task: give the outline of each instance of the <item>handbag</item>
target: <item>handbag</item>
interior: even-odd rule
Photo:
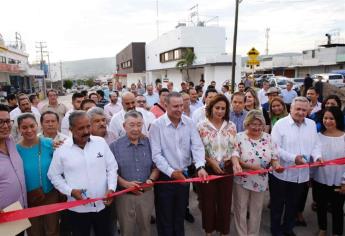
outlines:
[[[28,206],[31,207],[42,205],[45,199],[45,194],[42,187],[43,186],[42,181],[41,159],[41,141],[39,137],[39,142],[38,161],[38,166],[40,183],[40,187],[35,189],[28,192],[27,193]]]

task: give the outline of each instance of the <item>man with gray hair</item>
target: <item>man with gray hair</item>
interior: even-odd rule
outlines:
[[[150,112],[142,108],[134,106],[136,105],[136,101],[135,96],[133,93],[129,92],[125,92],[122,96],[122,102],[123,110],[122,110],[112,117],[112,118],[109,125],[109,130],[113,132],[118,136],[116,137],[120,137],[125,135],[125,130],[123,126],[125,113],[131,110],[135,110],[140,112],[143,116],[143,121],[142,132],[145,136],[147,134],[151,123],[152,123],[155,118],[155,116]]]
[[[150,216],[154,207],[154,196],[152,188],[141,188],[140,185],[144,183],[150,184],[158,178],[159,172],[154,166],[152,159],[150,144],[147,137],[142,136],[141,132],[143,124],[143,117],[141,113],[132,109],[126,113],[124,118],[125,120],[123,125],[127,135],[121,137],[110,145],[110,148],[114,155],[119,165],[118,174],[118,190],[122,190],[128,188],[137,187],[136,191],[126,194],[117,197],[115,200],[117,215],[120,225],[121,235],[135,235],[136,227],[141,236],[150,236],[151,234]]]
[[[204,168],[205,162],[205,153],[204,146],[197,130],[196,126],[192,120],[183,114],[183,103],[182,94],[175,92],[171,92],[166,99],[166,113],[154,121],[151,126],[149,133],[149,137],[152,151],[152,158],[160,172],[159,180],[185,180],[188,176],[188,167],[194,162],[197,174],[200,178],[206,179],[208,175]],[[184,228],[184,221],[189,193],[189,185],[181,184],[163,184],[155,186],[155,200],[157,223],[157,227],[158,235],[162,236],[169,235],[177,235],[181,236],[185,235]]]
[[[93,107],[87,111],[87,115],[88,115],[90,119],[91,129],[91,135],[98,136],[104,138],[108,145],[112,142],[117,138],[116,134],[111,131],[108,130],[107,126],[106,117],[105,113],[103,109],[98,107]]]
[[[72,137],[68,138],[60,147],[56,149],[48,172],[48,176],[55,188],[63,194],[68,195],[68,201],[80,200],[90,198],[106,197],[116,190],[117,180],[117,164],[113,155],[108,145],[103,138],[90,135],[90,120],[87,114],[82,111],[74,111],[69,117],[69,125],[72,133]],[[111,225],[110,208],[108,207],[111,203],[112,199],[106,199],[106,200],[80,206],[69,209],[66,213],[72,228],[73,235],[79,236],[90,235],[91,228],[93,227],[96,236],[111,236],[115,226]]]
[[[304,97],[297,97],[292,100],[290,115],[277,121],[272,130],[272,140],[277,146],[280,163],[282,167],[297,165],[318,161],[321,161],[321,147],[317,133],[315,122],[306,117],[310,108],[309,101]],[[298,210],[299,201],[308,182],[310,173],[307,167],[302,169],[287,169],[282,173],[273,172],[270,176],[269,182],[270,186],[271,212],[271,232],[273,236],[286,235],[291,236],[295,235],[293,228],[295,225],[295,221]],[[283,211],[284,216],[282,225],[281,222]]]
[[[293,87],[293,82],[291,81],[287,81],[286,88],[281,91],[281,95],[285,104],[286,104],[289,112],[290,108],[292,102],[294,98],[298,96],[296,91],[292,89]]]

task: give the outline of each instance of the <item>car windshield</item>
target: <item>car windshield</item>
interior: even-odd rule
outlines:
[[[329,78],[329,80],[332,80],[343,79],[342,76],[343,75],[330,75]]]
[[[280,85],[286,85],[287,81],[286,79],[277,79],[277,84]]]
[[[298,78],[300,79],[294,79],[294,83],[295,82],[299,83],[304,82],[304,79],[302,78]]]

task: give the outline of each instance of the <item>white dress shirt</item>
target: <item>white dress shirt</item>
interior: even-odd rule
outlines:
[[[113,132],[117,137],[118,138],[125,135],[126,133],[123,127],[124,119],[126,112],[125,110],[121,110],[121,111],[114,115],[111,120],[109,126],[109,130]],[[153,113],[146,110],[142,108],[134,108],[143,115],[144,124],[142,128],[142,133],[147,136],[149,128],[152,122],[156,119]]]
[[[203,106],[203,104],[198,98],[195,103],[192,103],[191,101],[190,106],[190,111],[191,115],[199,108]]]
[[[108,121],[110,121],[113,116],[114,115],[116,114],[123,109],[123,106],[119,102],[118,100],[116,104],[110,103],[106,104],[104,107],[104,112]]]
[[[278,120],[273,127],[271,135],[272,137],[272,141],[277,145],[280,164],[284,167],[295,165],[295,159],[297,155],[305,155],[307,159],[307,162],[317,161],[321,156],[321,144],[317,132],[315,122],[307,118],[305,118],[303,123],[299,126],[294,122],[290,114],[288,116]],[[281,173],[273,172],[274,176],[280,179],[288,182],[303,183],[309,181],[310,173],[309,168],[304,168],[302,169],[288,169]]]
[[[266,92],[263,88],[259,90],[258,94],[258,98],[260,102],[261,106],[262,105],[268,102],[268,96],[266,94],[267,90]]]
[[[117,173],[118,165],[108,145],[102,137],[91,136],[89,141],[85,146],[83,150],[73,142],[73,138],[69,138],[59,148],[55,150],[52,161],[49,168],[48,176],[55,188],[68,197],[68,201],[72,201],[76,200],[71,196],[72,189],[86,189],[86,196],[89,198],[93,198],[104,197],[108,190],[116,191],[117,181]],[[72,208],[69,210],[81,213],[92,212],[98,212],[105,208],[103,201],[97,201],[97,202]]]
[[[319,136],[321,144],[322,153],[322,157],[324,161],[335,160],[333,159],[341,158],[345,156],[345,135],[338,137],[334,137],[326,136],[320,133],[319,132]],[[313,179],[319,183],[330,186],[340,186],[342,182],[342,177],[345,170],[345,165],[335,165],[333,166],[325,166],[319,167],[314,169],[313,175]]]
[[[310,114],[312,114],[321,110],[322,108],[322,104],[319,102],[318,101],[314,107],[312,107],[312,110]]]
[[[198,108],[198,109],[194,111],[192,115],[192,119],[195,125],[197,126],[199,123],[200,122],[205,120],[206,118],[206,105],[202,105],[204,106]]]
[[[70,114],[75,110],[73,109],[72,109],[68,111],[65,115],[62,121],[61,122],[61,133],[67,136],[71,136],[71,134],[69,128],[69,118]]]
[[[181,120],[177,128],[173,125],[168,116],[166,113],[154,121],[151,125],[149,136],[152,153],[152,158],[158,169],[170,177],[175,170],[184,171],[192,162],[191,153],[196,167],[197,168],[205,165],[205,153],[204,146],[197,130],[196,126],[191,119],[186,116],[182,115]]]

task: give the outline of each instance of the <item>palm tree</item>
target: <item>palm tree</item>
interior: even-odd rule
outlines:
[[[189,82],[189,69],[193,64],[196,58],[196,56],[192,49],[188,48],[187,49],[187,50],[182,56],[181,60],[178,61],[176,65],[176,67],[181,69],[181,73],[183,70],[184,69],[186,69],[187,77],[187,82]]]

